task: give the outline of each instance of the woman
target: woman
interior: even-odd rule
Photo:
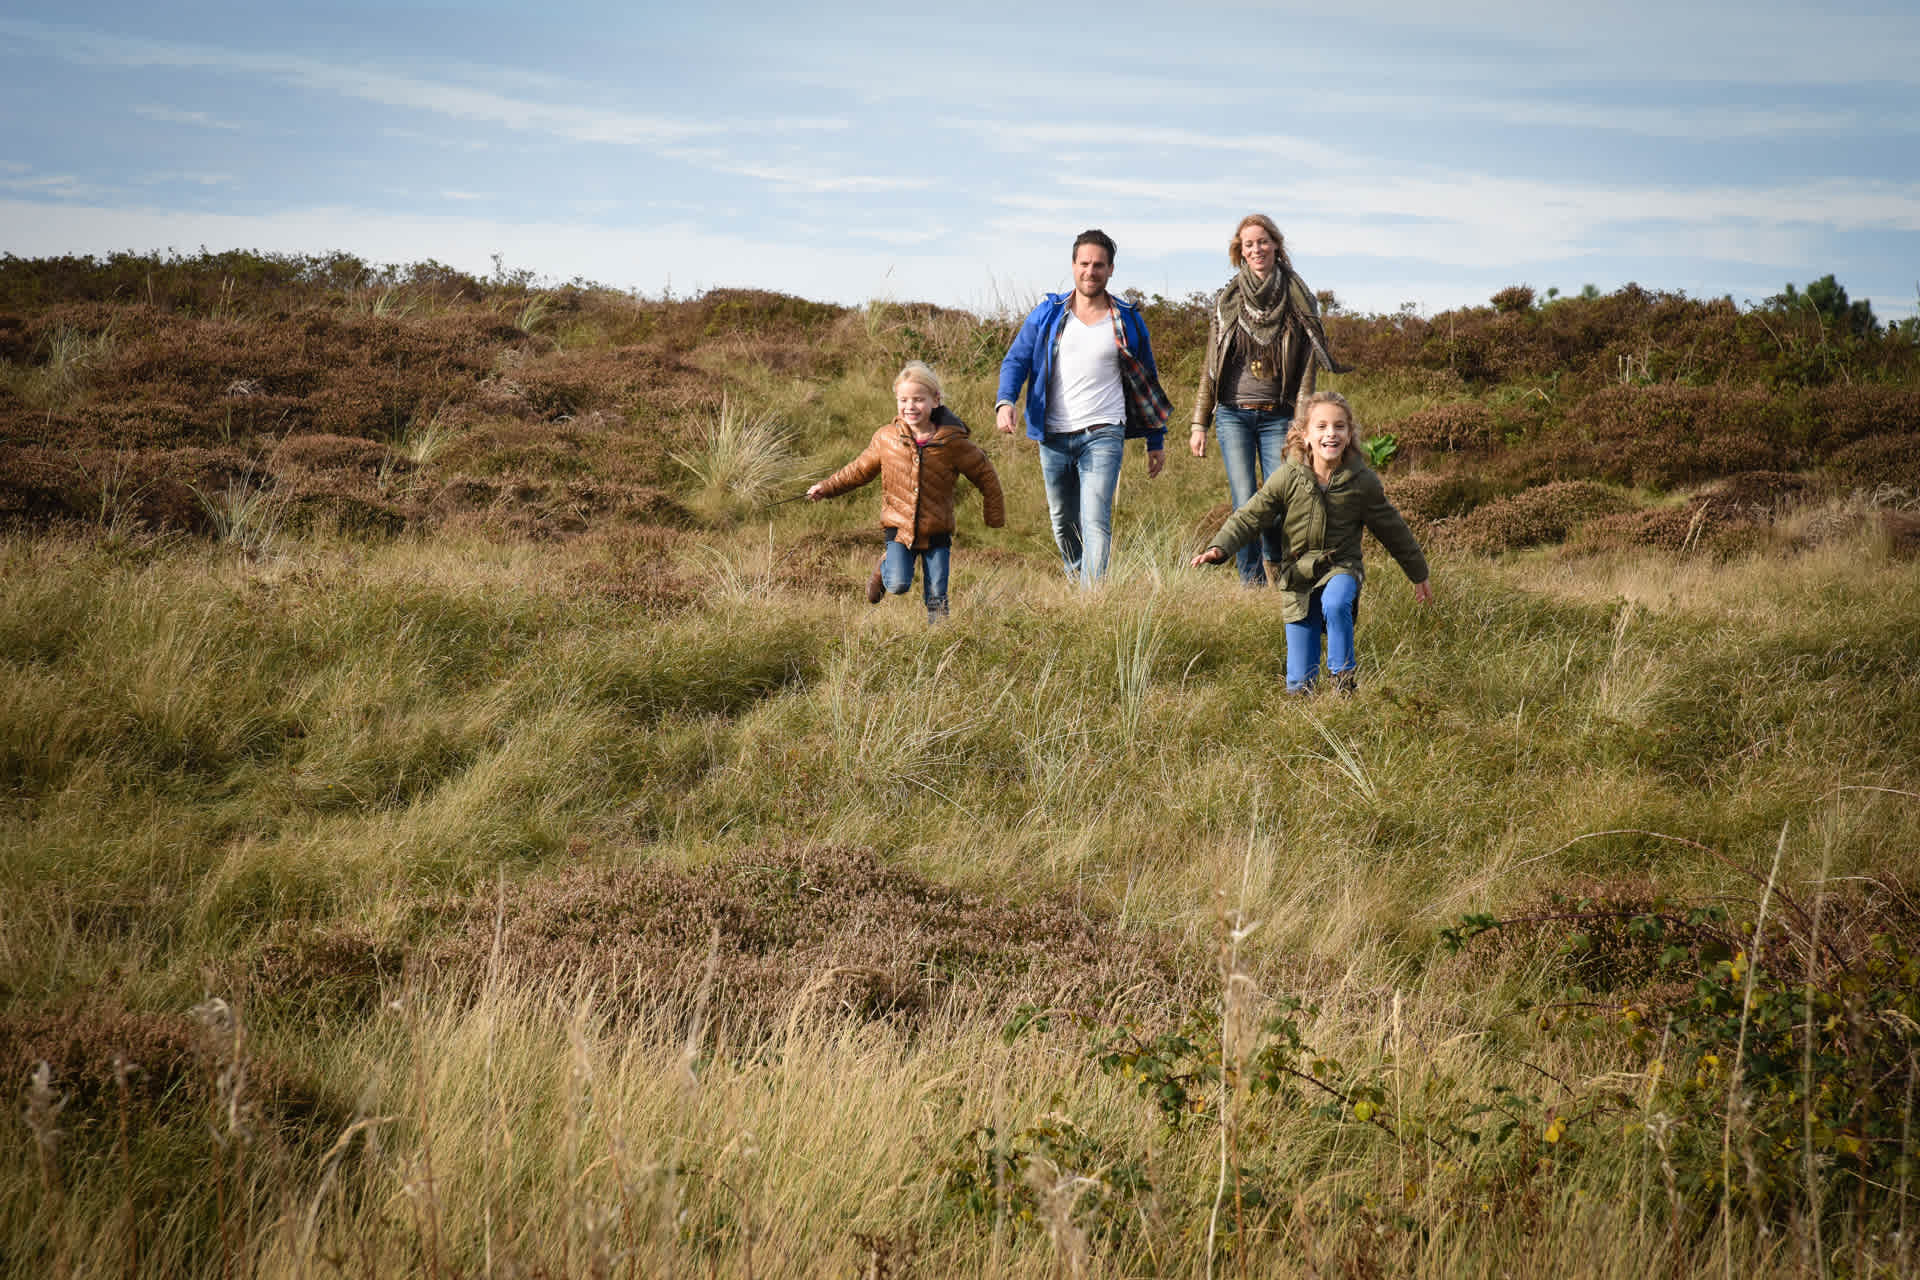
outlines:
[[[1318,370],[1345,371],[1331,359],[1314,297],[1292,269],[1278,227],[1264,214],[1250,214],[1238,223],[1227,252],[1238,273],[1216,295],[1189,442],[1193,456],[1205,456],[1207,421],[1214,423],[1235,509],[1241,508],[1282,464],[1286,439],[1298,399],[1313,391]],[[1257,586],[1276,579],[1281,550],[1278,530],[1270,530],[1237,552],[1242,585]]]

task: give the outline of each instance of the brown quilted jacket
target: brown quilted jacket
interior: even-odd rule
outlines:
[[[939,535],[951,535],[955,529],[955,494],[957,477],[964,474],[982,493],[985,525],[996,528],[1004,525],[1004,499],[996,471],[984,451],[972,441],[964,422],[943,407],[935,410],[929,444],[916,449],[911,432],[897,420],[875,432],[868,446],[856,459],[820,483],[822,497],[831,497],[859,487],[880,475],[882,499],[881,523],[899,541],[923,550]]]

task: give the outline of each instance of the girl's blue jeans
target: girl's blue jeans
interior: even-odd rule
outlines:
[[[1322,633],[1326,636],[1327,668],[1331,674],[1352,670],[1356,663],[1355,644],[1355,612],[1361,582],[1351,574],[1339,573],[1311,594],[1308,617],[1300,623],[1285,623],[1286,661],[1286,688],[1289,693],[1305,692],[1312,688],[1319,671]]]
[[[897,541],[890,540],[886,543],[882,571],[882,582],[887,592],[894,594],[905,594],[913,583],[916,558],[921,563],[925,603],[930,610],[944,606],[947,601],[951,546],[936,546],[918,550]]]
[[[1267,478],[1275,474],[1283,464],[1285,439],[1292,420],[1286,415],[1223,405],[1216,406],[1214,420],[1216,440],[1228,479],[1231,501],[1236,509],[1246,504]],[[1237,551],[1237,564],[1243,586],[1259,586],[1266,582],[1262,559],[1278,562],[1284,558],[1279,528],[1269,529]]]

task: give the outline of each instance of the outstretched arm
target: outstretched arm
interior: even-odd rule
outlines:
[[[812,501],[818,501],[859,487],[872,480],[880,472],[880,452],[877,443],[871,443],[857,458],[822,481],[816,483],[807,490],[806,497]]]

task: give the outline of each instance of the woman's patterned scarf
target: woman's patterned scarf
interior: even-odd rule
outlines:
[[[1332,372],[1345,372],[1351,367],[1336,363],[1330,355],[1316,300],[1300,278],[1285,263],[1276,263],[1276,269],[1262,280],[1245,264],[1217,297],[1216,312],[1221,339],[1220,348],[1211,354],[1215,374],[1227,349],[1236,342],[1249,363],[1271,361],[1265,376],[1283,376],[1288,364],[1290,330],[1295,326],[1307,338],[1321,367]]]

